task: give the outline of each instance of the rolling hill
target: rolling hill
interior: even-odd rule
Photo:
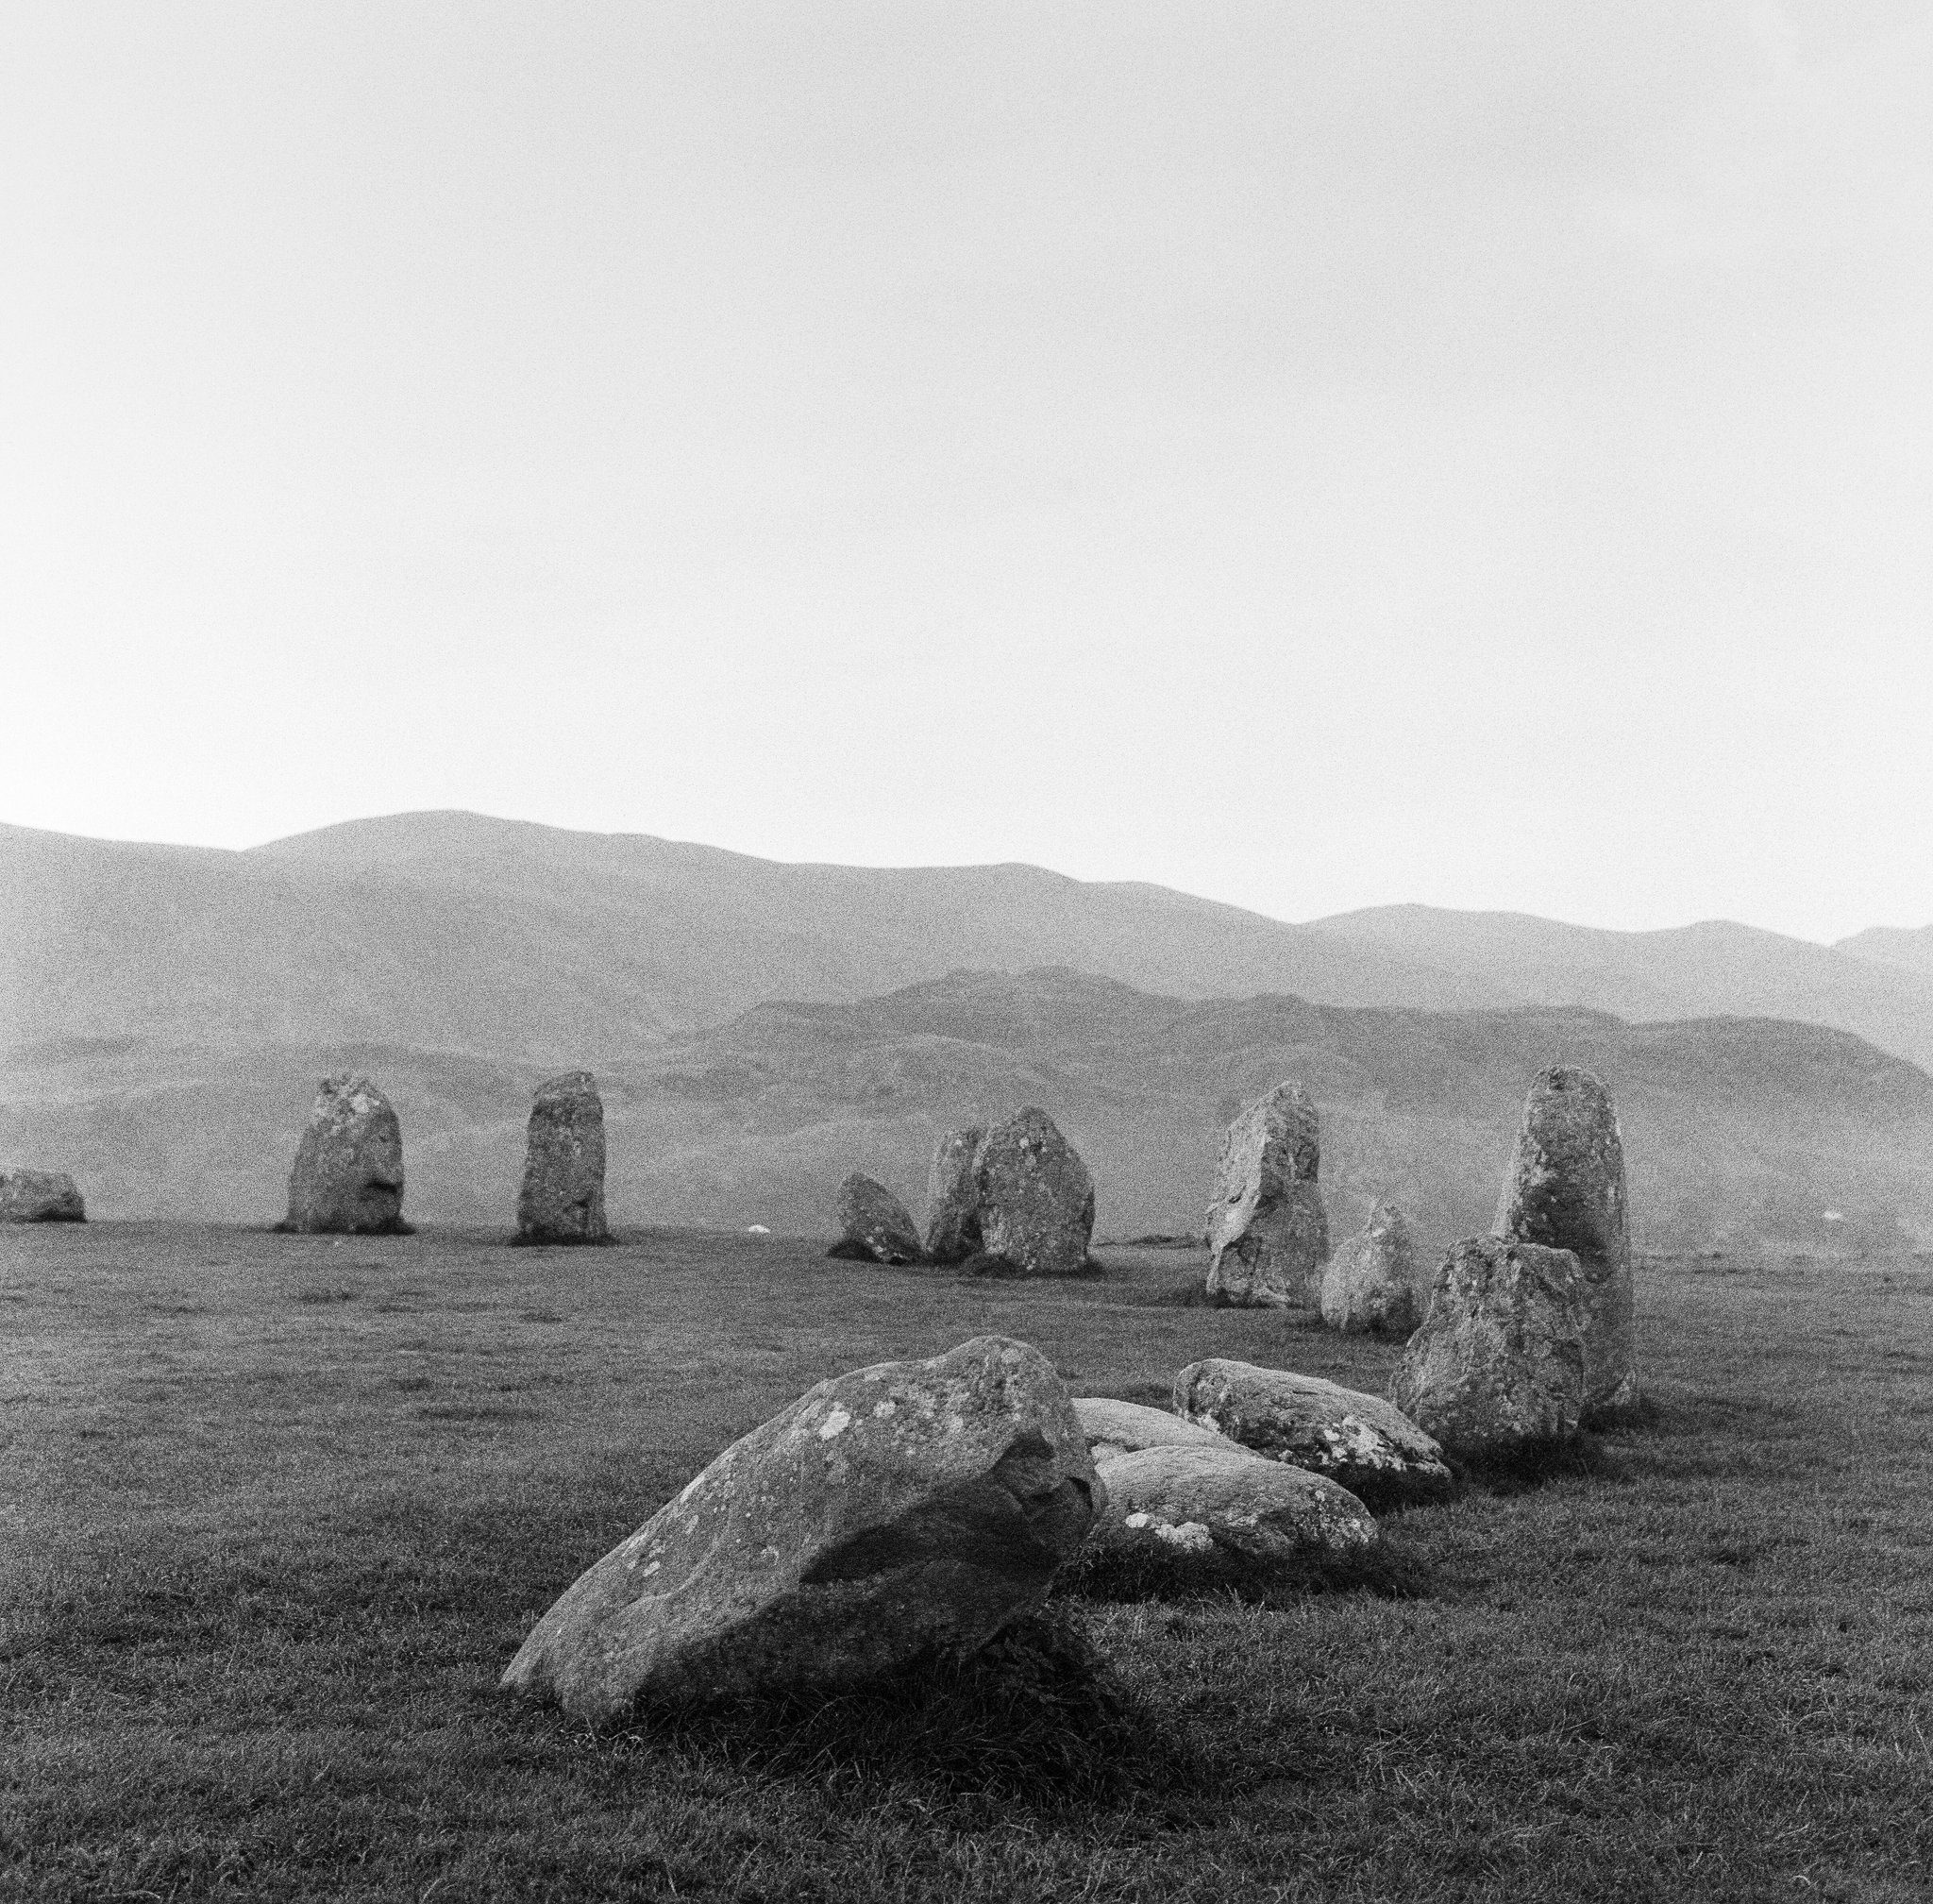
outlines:
[[[1917,973],[1933,975],[1933,925],[1911,929],[1874,927],[1836,942],[1835,951]]]

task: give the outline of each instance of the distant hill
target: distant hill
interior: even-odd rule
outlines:
[[[1874,927],[1836,942],[1835,951],[1933,977],[1933,925],[1911,929]]]

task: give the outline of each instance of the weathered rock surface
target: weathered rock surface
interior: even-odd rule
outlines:
[[[1109,1398],[1076,1397],[1072,1406],[1097,1464],[1120,1455],[1160,1446],[1203,1446],[1228,1448],[1235,1446],[1213,1428],[1155,1408]]]
[[[863,1173],[853,1172],[841,1185],[837,1205],[842,1237],[832,1254],[898,1265],[911,1264],[921,1260],[922,1247],[919,1235],[904,1206],[888,1188]]]
[[[978,1126],[950,1131],[940,1138],[930,1169],[928,1193],[928,1223],[925,1240],[926,1255],[935,1263],[956,1264],[983,1248],[974,1162],[985,1131]]]
[[[1095,1194],[1087,1168],[1045,1111],[1030,1106],[987,1132],[976,1153],[974,1176],[983,1252],[1030,1275],[1073,1273],[1084,1266],[1095,1218]]]
[[[0,1223],[84,1222],[85,1219],[84,1202],[72,1177],[66,1173],[35,1170],[0,1171]]]
[[[1329,1251],[1327,1218],[1318,1183],[1319,1161],[1319,1118],[1314,1103],[1300,1084],[1289,1080],[1250,1106],[1227,1129],[1219,1163],[1217,1200],[1208,1212],[1207,1234],[1211,1255],[1206,1292],[1242,1306],[1315,1306],[1319,1303],[1321,1269]]]
[[[1080,1547],[1105,1498],[1069,1401],[1048,1357],[1029,1345],[989,1335],[927,1361],[880,1364],[828,1380],[726,1450],[664,1508],[570,1587],[533,1629],[504,1676],[505,1686],[555,1699],[572,1713],[596,1720],[619,1714],[638,1699],[672,1703],[799,1685],[855,1685],[903,1665],[929,1648],[969,1652],[1042,1602],[1054,1570]]]
[[[578,1070],[545,1082],[535,1095],[528,1125],[527,1158],[517,1208],[518,1240],[532,1243],[598,1243],[610,1240],[604,1207],[605,1143],[603,1107],[592,1073]]]
[[[1188,1366],[1175,1379],[1174,1403],[1178,1416],[1208,1425],[1255,1453],[1328,1476],[1353,1492],[1373,1501],[1428,1498],[1452,1478],[1438,1443],[1387,1400],[1345,1389],[1321,1378],[1213,1357]]]
[[[1362,1232],[1339,1247],[1324,1271],[1321,1283],[1321,1312],[1326,1324],[1337,1330],[1405,1338],[1420,1324],[1423,1306],[1413,1241],[1406,1219],[1394,1204],[1380,1201],[1373,1208]]]
[[[384,1095],[364,1077],[335,1073],[321,1083],[291,1173],[288,1214],[281,1229],[309,1233],[396,1234],[408,1230],[401,1218],[404,1175],[399,1121]]]
[[[1107,1498],[1091,1538],[1094,1547],[1107,1553],[1139,1552],[1207,1561],[1227,1553],[1265,1567],[1366,1550],[1379,1536],[1375,1521],[1361,1501],[1336,1481],[1307,1470],[1259,1459],[1224,1441],[1218,1445],[1151,1447],[1109,1458],[1099,1471]]]
[[[1529,1093],[1501,1197],[1494,1229],[1502,1238],[1574,1253],[1583,1270],[1590,1314],[1586,1339],[1586,1419],[1617,1413],[1638,1400],[1633,1328],[1634,1299],[1628,1229],[1628,1198],[1621,1133],[1611,1097],[1602,1081],[1589,1070],[1562,1066],[1540,1072]]]
[[[1389,1390],[1395,1405],[1459,1459],[1489,1457],[1574,1434],[1582,1422],[1585,1404],[1586,1340],[1590,1318],[1588,1289],[1581,1265],[1573,1253],[1485,1236],[1455,1243],[1438,1272],[1422,1323],[1409,1340]]]

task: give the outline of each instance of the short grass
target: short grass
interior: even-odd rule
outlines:
[[[1161,1402],[1179,1364],[1224,1353],[1379,1388],[1397,1351],[1277,1316],[1165,1302],[1200,1260],[1171,1250],[1105,1252],[1110,1275],[1058,1285],[860,1268],[787,1240],[651,1234],[606,1250],[512,1250],[506,1238],[445,1234],[345,1241],[209,1229],[105,1224],[0,1237],[0,1897],[59,1899],[1923,1899],[1933,1884],[1933,1264],[1657,1263],[1639,1273],[1640,1341],[1654,1407],[1588,1457],[1492,1480],[1386,1522],[1400,1565],[1351,1591],[1171,1598],[1074,1588],[995,1655],[837,1703],[636,1723],[601,1734],[496,1693],[496,1679],[536,1612],[728,1441],[827,1373],[998,1329],[1041,1345],[1075,1390]]]

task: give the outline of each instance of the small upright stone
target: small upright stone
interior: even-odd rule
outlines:
[[[926,1253],[933,1262],[946,1264],[959,1262],[983,1249],[974,1161],[984,1134],[984,1128],[976,1126],[950,1131],[939,1139],[929,1173]]]
[[[1339,1248],[1322,1274],[1321,1311],[1325,1323],[1338,1330],[1405,1339],[1420,1323],[1422,1310],[1412,1238],[1404,1214],[1393,1203],[1377,1202],[1363,1231]]]
[[[399,1122],[387,1098],[365,1078],[339,1072],[322,1081],[292,1170],[288,1215],[280,1229],[301,1233],[409,1234],[401,1214],[404,1175]]]
[[[1219,1163],[1219,1198],[1207,1214],[1211,1259],[1205,1286],[1207,1293],[1237,1306],[1314,1306],[1319,1303],[1322,1266],[1329,1252],[1328,1223],[1318,1183],[1319,1160],[1319,1116],[1314,1103],[1300,1083],[1289,1080],[1250,1106],[1227,1129]]]
[[[1612,1099],[1603,1082],[1589,1070],[1561,1066],[1541,1071],[1530,1091],[1499,1203],[1495,1232],[1505,1238],[1574,1253],[1582,1266],[1589,1309],[1586,1344],[1586,1419],[1615,1415],[1638,1400],[1633,1335],[1634,1298],[1628,1232],[1628,1202],[1622,1137]]]
[[[543,1083],[535,1094],[528,1126],[527,1158],[517,1209],[517,1241],[531,1244],[593,1244],[610,1241],[604,1205],[605,1144],[603,1106],[592,1073],[580,1070]]]
[[[842,1235],[831,1255],[899,1266],[919,1262],[922,1253],[919,1235],[904,1206],[891,1191],[872,1178],[854,1171],[842,1184],[837,1203]]]
[[[1073,1273],[1084,1266],[1095,1218],[1095,1194],[1088,1169],[1045,1111],[1030,1106],[986,1133],[976,1153],[974,1175],[983,1252],[1030,1275]]]
[[[84,1202],[72,1177],[66,1173],[35,1170],[0,1171],[0,1223],[85,1222]]]

